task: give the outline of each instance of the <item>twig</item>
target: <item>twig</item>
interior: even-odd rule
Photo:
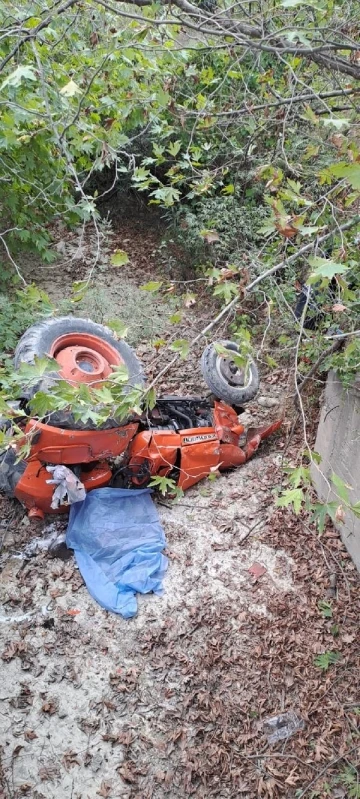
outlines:
[[[343,339],[347,337],[354,336],[359,336],[360,334],[360,329],[358,330],[352,331],[345,333],[341,333],[328,336],[324,336],[326,340],[339,339]]]
[[[357,215],[336,229],[333,229],[327,233],[317,238],[316,242],[311,242],[301,248],[295,253],[267,270],[252,281],[249,285],[245,287],[245,294],[252,290],[255,286],[265,278],[268,277],[277,272],[282,268],[293,262],[306,253],[312,250],[315,243],[318,245],[330,238],[339,230],[343,231],[351,228],[360,223],[360,215]],[[239,298],[235,298],[230,304],[236,304]]]
[[[258,520],[241,538],[238,543],[241,544],[250,536],[250,534],[262,523],[266,524],[264,523],[269,520],[266,517],[265,521],[262,519]]]
[[[34,28],[30,31],[19,41],[18,41],[14,47],[2,61],[0,64],[0,73],[9,61],[15,56],[25,43],[36,38],[39,32],[40,32],[45,28],[49,26],[53,18],[54,14],[51,13]],[[55,15],[63,14],[67,9],[76,4],[79,0],[69,0],[61,7],[56,9]]]
[[[245,294],[249,293],[259,283],[264,279],[270,276],[289,264],[295,261],[307,252],[311,251],[314,246],[314,241],[300,248],[300,249],[295,253],[267,270],[252,281],[245,289]],[[196,343],[215,327],[226,315],[231,310],[237,306],[241,298],[239,295],[232,299],[207,326],[201,330],[199,334],[189,343],[189,349],[192,349]],[[156,385],[164,374],[172,368],[178,360],[179,354],[177,353],[162,369],[149,385],[147,391]],[[349,229],[360,223],[360,214],[337,228],[342,231]],[[334,229],[317,238],[317,244],[321,243],[334,235]]]
[[[297,95],[289,98],[281,99],[273,103],[266,103],[259,105],[253,107],[250,103],[246,104],[239,108],[229,111],[223,111],[215,112],[211,111],[211,116],[218,117],[235,117],[240,115],[242,116],[246,113],[252,113],[271,108],[275,108],[296,103],[306,102],[311,100],[326,99],[346,95],[356,94],[360,93],[360,89],[354,89],[356,88],[317,93],[312,92],[307,94]],[[199,112],[195,111],[188,111],[186,115],[189,116],[199,115]],[[201,114],[205,115],[205,110],[203,110]]]
[[[337,339],[332,345],[322,352],[318,358],[304,378],[300,383],[298,387],[298,392],[301,393],[312,377],[317,371],[320,365],[327,357],[331,355],[336,351],[342,346],[342,342]]]
[[[355,750],[358,748],[358,743],[345,754],[340,755],[328,763],[313,779],[303,790],[298,796],[298,799],[302,799],[308,792],[326,772],[340,761],[344,759]]]

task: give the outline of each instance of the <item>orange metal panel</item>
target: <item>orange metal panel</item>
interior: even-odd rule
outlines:
[[[32,420],[25,427],[25,436],[33,437],[29,460],[40,460],[46,463],[61,464],[89,463],[89,462],[117,456],[125,452],[131,439],[135,436],[138,428],[138,423],[131,423],[118,428],[92,431],[91,430],[77,431],[58,428]],[[23,439],[20,444],[24,443]]]
[[[44,513],[65,513],[68,509],[68,505],[63,505],[55,510],[51,508],[52,497],[55,486],[47,483],[51,478],[51,474],[46,470],[46,466],[38,460],[33,460],[28,463],[25,471],[17,484],[15,491],[15,497],[24,504],[27,509],[39,509]],[[87,491],[107,485],[111,479],[112,473],[107,463],[97,463],[92,469],[81,472],[80,479],[83,483]]]

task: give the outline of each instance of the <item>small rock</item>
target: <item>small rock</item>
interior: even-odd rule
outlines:
[[[273,397],[264,396],[260,396],[257,401],[259,406],[266,408],[271,408],[276,406],[279,405],[279,400]]]
[[[103,762],[103,758],[101,754],[97,751],[92,758],[91,765],[91,769],[95,774],[101,767]]]
[[[248,412],[244,412],[239,416],[239,420],[241,424],[245,427],[250,427],[248,426],[254,425],[254,420],[253,416],[249,413]]]

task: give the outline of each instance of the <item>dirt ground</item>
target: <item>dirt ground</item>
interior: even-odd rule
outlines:
[[[336,532],[329,525],[321,538],[304,516],[296,519],[290,511],[274,508],[274,492],[282,482],[281,469],[288,419],[283,431],[266,444],[256,458],[234,472],[194,487],[178,503],[158,502],[159,515],[166,533],[169,567],[164,582],[164,596],[139,596],[137,617],[126,621],[101,609],[88,593],[72,557],[66,563],[40,550],[27,558],[26,547],[39,533],[30,526],[21,508],[13,500],[1,499],[0,534],[3,539],[0,624],[1,685],[2,799],[95,799],[99,797],[134,799],[187,799],[230,799],[326,797],[337,799],[360,796],[356,773],[360,752],[359,639],[359,578]],[[120,275],[103,268],[101,284],[120,299],[124,280],[137,287],[156,275],[160,229],[138,227],[136,238],[128,222],[118,223],[112,244],[129,252],[130,264]],[[278,399],[278,406],[267,409],[255,400],[246,411],[245,423],[272,418],[281,411],[288,388],[286,375],[280,372],[278,380],[265,374],[259,395]],[[179,364],[163,381],[162,391],[196,393],[205,390],[196,367],[197,350],[192,358]],[[298,731],[277,743],[269,743],[266,733],[266,719],[291,710],[299,720]],[[137,348],[151,377],[168,356],[153,349],[147,336],[137,336]],[[182,325],[188,338],[208,321],[210,311],[200,299],[196,308],[185,309]],[[66,296],[74,279],[73,268],[61,282],[54,283],[54,273],[43,271],[40,283],[55,296]],[[66,527],[66,520],[49,521],[42,534]],[[166,328],[169,307],[165,299],[158,315]],[[316,658],[329,652],[334,654],[326,668]],[[287,455],[291,458],[301,444],[300,432]],[[81,280],[86,263],[80,261],[77,278]],[[34,265],[29,266],[29,276],[40,278]]]

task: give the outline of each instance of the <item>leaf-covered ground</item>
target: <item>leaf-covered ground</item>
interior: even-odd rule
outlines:
[[[190,797],[225,799],[328,797],[335,799],[360,795],[352,765],[359,764],[359,577],[337,533],[329,526],[321,538],[304,518],[295,518],[288,510],[274,509],[274,491],[281,481],[281,463],[289,417],[283,433],[266,444],[258,457],[233,473],[189,490],[178,505],[158,505],[168,542],[169,563],[164,597],[140,597],[138,616],[129,622],[103,611],[90,597],[72,559],[64,563],[42,552],[24,559],[26,544],[36,536],[18,505],[11,500],[2,500],[1,535],[3,539],[0,625],[2,666],[1,717],[3,799],[95,799],[99,797],[135,799],[183,799]],[[154,277],[155,266],[162,273],[156,254],[160,234],[157,230],[135,231],[125,222],[118,226],[114,246],[129,251],[130,265],[121,274],[104,271],[102,278],[111,290],[121,291],[121,281],[130,280],[137,286]],[[195,355],[180,364],[163,380],[162,391],[197,393],[203,390]],[[268,410],[254,401],[246,412],[247,421],[274,418],[289,390],[285,371],[264,378],[261,393],[280,400],[279,406]],[[302,728],[285,741],[268,744],[265,720],[291,709],[302,721]],[[209,320],[209,308],[200,296],[195,307],[185,308],[180,334],[190,338]],[[151,376],[169,356],[156,352],[144,336],[137,346]],[[287,457],[296,452],[302,441],[293,437]]]

